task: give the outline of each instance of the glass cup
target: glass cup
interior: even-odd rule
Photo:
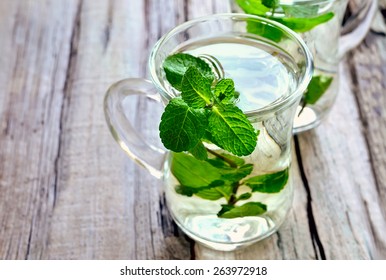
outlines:
[[[317,126],[328,113],[335,101],[339,88],[338,63],[345,53],[359,44],[367,33],[378,5],[376,0],[369,0],[363,1],[358,13],[354,13],[353,17],[346,21],[348,23],[342,28],[342,22],[347,8],[348,0],[278,0],[275,7],[274,1],[246,0],[231,0],[231,11],[236,12],[245,12],[266,17],[284,24],[301,35],[313,55],[314,61],[314,75],[302,99],[294,119],[294,132],[297,133],[311,129]],[[280,40],[280,38],[267,34],[275,39]]]
[[[115,83],[107,91],[104,103],[105,115],[110,131],[123,150],[136,162],[145,168],[154,176],[163,180],[167,206],[174,220],[183,231],[193,239],[213,249],[229,251],[254,243],[274,233],[285,220],[292,204],[293,194],[290,141],[292,136],[293,119],[302,95],[307,87],[313,72],[312,57],[304,42],[297,34],[284,26],[267,19],[247,14],[217,14],[194,20],[181,24],[162,37],[153,48],[149,60],[151,80],[130,78]],[[165,105],[179,94],[167,81],[162,65],[167,56],[181,52],[187,53],[203,58],[217,75],[216,81],[223,77],[234,79],[236,89],[240,94],[237,105],[243,109],[258,136],[256,147],[249,156],[236,156],[208,141],[204,142],[208,158],[200,161],[187,152],[173,153],[152,145],[134,129],[129,117],[127,105],[133,102],[135,96],[149,100],[156,100]],[[251,28],[269,27],[283,37],[279,42],[269,40],[260,34],[247,32]],[[150,114],[150,110],[140,114]]]

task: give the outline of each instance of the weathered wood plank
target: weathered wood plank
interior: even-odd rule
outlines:
[[[363,44],[357,49],[352,52],[353,58],[350,64],[351,72],[353,76],[353,87],[356,93],[356,99],[360,112],[360,118],[363,124],[363,133],[369,153],[369,159],[371,166],[371,171],[375,178],[376,190],[374,199],[367,202],[373,207],[377,200],[382,207],[381,213],[370,211],[368,212],[375,224],[379,224],[386,220],[386,145],[385,141],[386,137],[386,82],[384,78],[386,74],[386,40],[385,36],[370,33]],[[378,226],[374,226],[374,231],[375,239],[378,250],[379,257],[386,258],[386,239]]]
[[[323,124],[315,130],[299,136],[299,144],[301,148],[302,160],[307,180],[310,187],[312,199],[312,206],[319,236],[327,259],[367,259],[376,258],[377,252],[373,232],[374,222],[378,229],[384,229],[385,223],[380,220],[381,211],[377,195],[376,187],[372,173],[365,139],[361,133],[362,126],[354,96],[349,86],[351,81],[347,64],[343,64],[341,71],[341,88],[335,105],[330,114]],[[336,251],[336,244],[340,244],[340,248]]]
[[[68,63],[70,36],[76,9],[75,1],[68,1],[55,4],[49,1],[0,1],[0,32],[2,40],[0,46],[0,85],[1,89],[0,102],[0,242],[0,259],[37,259],[41,257],[47,245],[46,241],[56,195],[56,182],[61,110],[63,101],[63,89],[65,82]]]
[[[73,32],[72,48],[74,52],[71,58],[68,82],[66,90],[67,101],[65,105],[62,121],[61,154],[59,165],[58,197],[45,258],[96,259],[165,259],[190,258],[190,246],[171,222],[165,208],[163,197],[160,189],[161,183],[152,178],[127,158],[113,140],[105,124],[102,103],[105,92],[111,83],[126,77],[140,77],[146,74],[147,58],[151,47],[162,34],[175,25],[176,14],[180,11],[174,8],[171,2],[167,8],[159,1],[82,1],[78,9],[78,16]],[[147,124],[153,122],[142,118],[144,112],[149,111],[142,102],[134,100],[131,107],[138,126],[147,131]],[[165,12],[162,17],[160,11]]]
[[[341,86],[337,101],[331,113],[323,124],[313,131],[298,136],[299,140],[305,173],[310,188],[313,201],[312,205],[321,246],[327,259],[364,259],[384,258],[385,250],[385,239],[380,232],[384,232],[386,228],[384,216],[385,205],[379,197],[376,181],[374,179],[372,167],[369,163],[368,142],[366,135],[361,133],[363,129],[363,119],[358,110],[356,94],[369,95],[369,90],[363,89],[358,92],[358,88],[350,85],[362,82],[363,78],[350,71],[355,65],[368,61],[366,57],[374,50],[366,49],[361,59],[355,50],[341,66]],[[372,79],[370,83],[375,87],[386,88],[378,81]],[[340,244],[340,248],[336,251],[336,244]],[[378,52],[373,56],[381,58]],[[364,44],[358,49],[363,49]],[[366,38],[374,36],[370,34]]]

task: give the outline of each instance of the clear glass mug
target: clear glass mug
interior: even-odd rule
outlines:
[[[278,0],[274,1],[254,0],[230,0],[232,12],[245,12],[270,18],[286,25],[301,35],[314,57],[314,76],[299,106],[294,122],[294,134],[316,127],[328,113],[333,105],[339,90],[339,84],[338,65],[341,58],[350,50],[359,44],[368,32],[374,15],[378,6],[378,0],[369,0],[363,1],[358,13],[348,20],[346,25],[342,27],[342,23],[349,0]],[[268,7],[276,2],[277,6]]]
[[[154,176],[163,180],[166,199],[169,211],[177,224],[188,236],[208,247],[219,250],[232,250],[248,245],[264,238],[275,232],[285,219],[292,205],[293,192],[291,164],[291,140],[294,115],[302,95],[310,80],[313,72],[312,57],[304,42],[298,35],[286,27],[266,19],[246,14],[221,14],[208,16],[184,23],[170,31],[159,40],[154,47],[149,58],[151,81],[143,79],[126,79],[113,84],[106,93],[104,104],[106,120],[113,136],[120,146],[135,162],[144,167]],[[177,52],[183,52],[198,56],[205,60],[218,75],[217,79],[224,77],[233,78],[240,96],[237,104],[243,109],[258,135],[257,146],[249,156],[237,157],[209,142],[204,143],[208,156],[208,160],[198,160],[187,152],[176,153],[167,151],[149,144],[133,127],[125,107],[138,96],[147,100],[157,100],[165,105],[174,97],[180,95],[166,80],[162,65],[166,57]],[[277,43],[258,35],[246,32],[249,26],[270,26],[282,35],[283,40]],[[150,112],[139,112],[144,115]]]

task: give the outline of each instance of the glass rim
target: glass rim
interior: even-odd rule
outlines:
[[[158,52],[164,43],[168,41],[169,38],[199,23],[224,19],[230,20],[234,19],[241,20],[255,19],[261,22],[265,22],[274,26],[281,30],[300,47],[305,57],[305,71],[294,90],[283,97],[278,98],[272,102],[258,109],[243,112],[249,117],[253,117],[257,114],[261,114],[263,115],[273,111],[277,111],[287,106],[285,105],[291,105],[298,97],[304,93],[313,75],[313,58],[311,53],[303,39],[295,32],[289,28],[275,21],[259,16],[241,13],[220,13],[205,16],[190,20],[178,25],[162,36],[154,46],[149,57],[148,61],[151,79],[155,86],[160,92],[162,96],[169,100],[173,98],[168,89],[161,83],[160,78],[157,74],[157,70],[154,64],[155,59]]]

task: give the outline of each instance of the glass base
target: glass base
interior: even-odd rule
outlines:
[[[220,219],[215,215],[193,215],[191,218],[187,217],[183,225],[178,222],[178,220],[174,219],[183,232],[191,238],[206,247],[220,251],[232,251],[246,247],[263,239],[271,235],[277,231],[281,224],[275,224],[273,220],[268,217],[246,217],[238,219]],[[195,233],[194,235],[191,231]]]
[[[321,122],[322,116],[321,112],[318,111],[313,108],[309,107],[304,107],[298,106],[294,120],[293,134],[297,134],[312,129],[318,126]]]

